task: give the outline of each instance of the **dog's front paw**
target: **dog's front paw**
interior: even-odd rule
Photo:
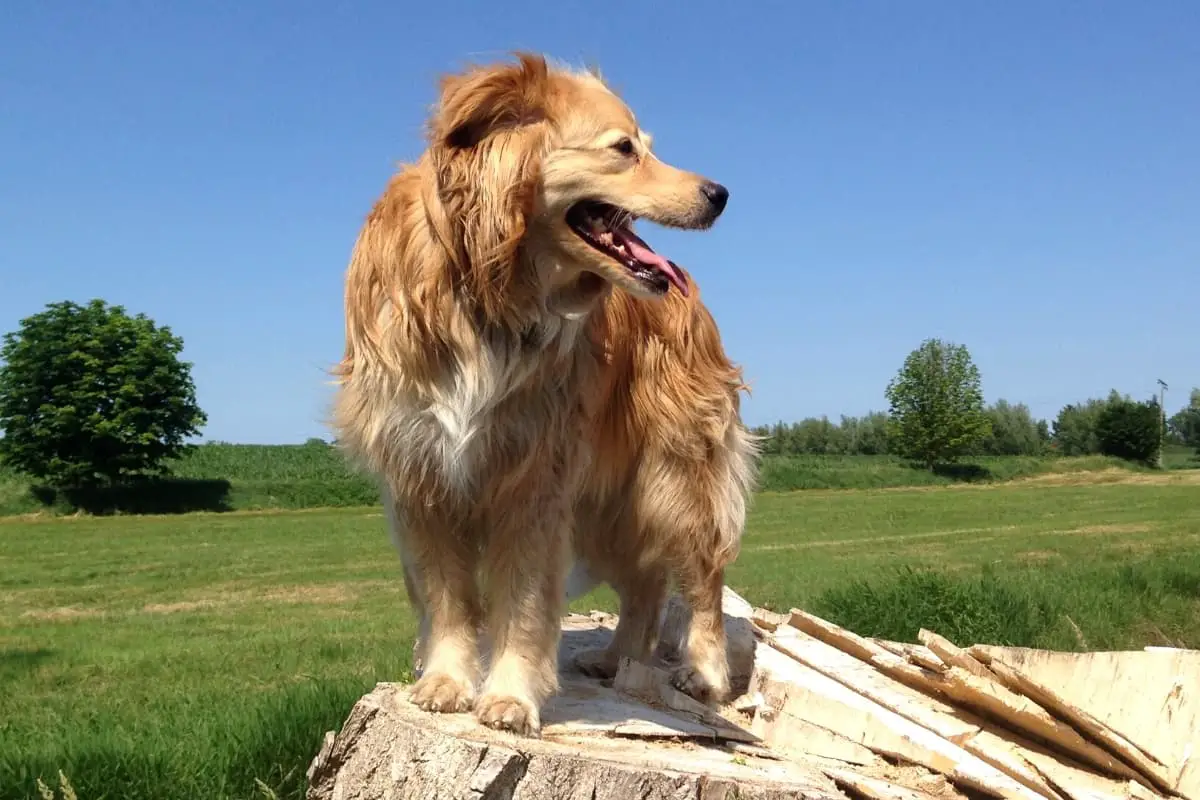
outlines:
[[[721,675],[705,675],[702,670],[692,664],[686,664],[673,670],[671,676],[671,682],[674,687],[700,702],[710,706],[715,706],[726,700],[730,690],[728,679]]]
[[[481,697],[475,707],[475,714],[481,725],[500,730],[507,730],[522,736],[533,737],[540,737],[540,719],[538,710],[531,702],[509,696],[489,694]]]
[[[420,678],[408,693],[410,701],[423,710],[435,713],[462,713],[470,710],[474,703],[474,690],[470,683],[459,680],[445,673],[429,673]]]
[[[574,667],[588,677],[599,679],[609,679],[614,678],[618,670],[618,661],[606,648],[581,651],[574,656]]]

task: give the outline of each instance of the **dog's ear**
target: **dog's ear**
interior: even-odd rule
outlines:
[[[447,249],[453,253],[453,267],[459,285],[471,296],[484,316],[497,321],[537,296],[535,277],[519,269],[518,254],[535,203],[545,126],[535,124],[547,118],[549,74],[544,58],[522,54],[517,64],[481,68],[443,80],[442,100],[431,124],[431,161],[437,177],[438,212],[435,216],[435,229]]]
[[[441,82],[441,97],[432,132],[434,143],[451,148],[471,148],[493,132],[539,121],[545,117],[549,80],[548,65],[543,57],[526,53],[518,53],[518,63],[472,69],[463,74],[444,77]]]

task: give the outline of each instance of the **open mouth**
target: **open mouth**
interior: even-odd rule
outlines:
[[[578,236],[595,249],[622,265],[632,277],[657,294],[665,294],[673,283],[684,295],[688,294],[687,284],[680,272],[672,262],[658,254],[633,232],[630,226],[635,217],[630,213],[610,204],[594,201],[582,201],[571,207],[566,216],[566,223]]]

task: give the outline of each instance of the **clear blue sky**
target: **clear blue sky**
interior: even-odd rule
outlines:
[[[731,189],[729,210],[711,233],[693,234],[644,229],[648,241],[696,274],[734,358],[744,364],[755,391],[745,413],[752,424],[886,408],[883,389],[912,348],[931,335],[967,344],[982,372],[985,396],[1027,402],[1036,414],[1052,418],[1062,404],[1117,390],[1146,398],[1160,376],[1171,384],[1168,407],[1177,408],[1200,377],[1200,7],[1195,0],[1140,2],[708,2],[426,2],[84,3],[9,3],[0,22],[0,330],[55,300],[102,298],[148,314],[182,334],[209,424],[201,437],[244,442],[292,442],[329,434],[321,422],[330,396],[326,371],[342,352],[342,274],[359,224],[396,163],[418,154],[422,122],[439,72],[521,47],[600,66],[629,101],[665,159],[707,174]]]

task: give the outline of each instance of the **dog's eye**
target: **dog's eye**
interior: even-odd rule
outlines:
[[[634,154],[634,145],[631,139],[626,136],[612,145],[613,149],[625,156],[630,156]]]

